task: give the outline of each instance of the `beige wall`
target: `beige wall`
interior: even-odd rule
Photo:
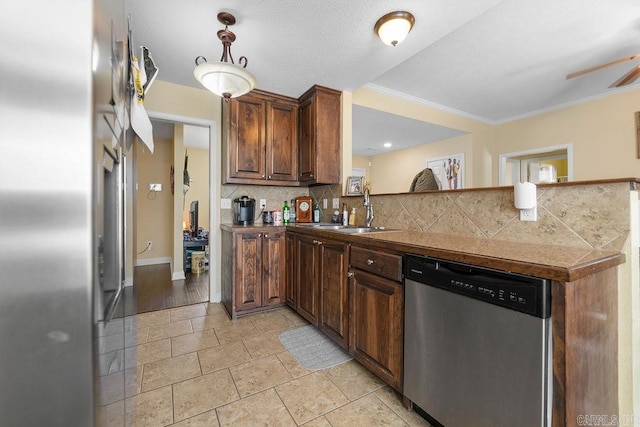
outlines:
[[[139,143],[135,144],[138,191],[136,195],[136,214],[135,218],[136,236],[136,245],[138,252],[143,251],[149,241],[153,242],[152,249],[136,255],[135,263],[139,264],[141,260],[166,262],[172,258],[172,252],[173,196],[170,189],[170,169],[173,162],[173,142],[169,139],[156,139],[154,143],[154,154],[150,152],[147,147]],[[149,183],[162,183],[162,192],[149,192]]]
[[[407,192],[415,175],[424,169],[426,160],[436,158],[443,157],[447,155],[464,153],[465,157],[464,168],[464,188],[470,187],[468,183],[473,177],[473,139],[471,135],[462,135],[462,136],[392,152],[371,157],[371,191],[376,194],[384,194],[402,192]],[[446,186],[446,182],[441,184]]]
[[[354,104],[363,106],[427,122],[460,130],[469,134],[471,138],[466,142],[472,147],[472,155],[465,157],[465,166],[467,170],[465,177],[468,186],[477,187],[486,187],[492,185],[491,168],[492,152],[490,148],[493,141],[493,126],[470,118],[443,111],[418,103],[385,95],[366,88],[361,88],[353,92],[352,99]],[[446,147],[438,147],[437,151],[443,150],[441,155],[458,154],[454,151],[447,152]],[[377,181],[388,179],[378,174]],[[419,171],[411,172],[414,176]]]
[[[636,134],[634,113],[640,110],[640,88],[584,103],[495,126],[495,138],[492,148],[494,161],[497,161],[497,154],[563,144],[573,144],[574,152],[574,180],[583,180],[639,176],[640,164],[636,150]],[[493,170],[493,179],[497,184],[497,170]]]
[[[439,111],[426,106],[395,98],[365,89],[359,89],[353,93],[353,103],[468,132],[470,137],[463,145],[466,151],[465,164],[467,170],[465,176],[467,188],[476,187],[496,186],[498,182],[497,171],[498,158],[499,154],[573,143],[574,155],[574,180],[587,180],[637,176],[640,165],[636,151],[636,134],[634,113],[640,110],[640,89],[630,90],[580,104],[501,124],[490,125],[451,113]],[[372,181],[393,181],[399,172],[391,153],[373,157],[373,162],[387,164],[386,170],[372,168]],[[440,141],[423,148],[428,154],[432,150],[442,155],[456,154],[460,148],[447,146],[446,141]],[[403,160],[411,158],[409,153],[394,154]],[[375,188],[374,193],[388,192],[381,187]],[[374,162],[379,156],[381,161]]]

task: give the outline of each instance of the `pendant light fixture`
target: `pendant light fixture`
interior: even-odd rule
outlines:
[[[217,35],[223,45],[223,51],[222,56],[219,62],[207,62],[206,58],[202,56],[196,57],[195,61],[194,76],[203,86],[212,92],[222,97],[226,100],[240,96],[249,92],[256,86],[256,79],[250,72],[245,69],[247,65],[247,58],[243,56],[239,58],[239,65],[236,65],[231,54],[231,44],[235,41],[236,35],[227,28],[235,24],[236,20],[232,14],[227,12],[221,12],[216,16],[220,22],[225,25],[225,29],[217,31]]]
[[[411,13],[404,11],[395,11],[382,16],[376,23],[374,29],[375,32],[384,43],[391,46],[395,46],[403,41],[411,30],[415,22],[415,18]]]

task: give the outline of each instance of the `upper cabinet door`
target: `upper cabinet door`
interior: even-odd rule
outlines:
[[[226,146],[228,152],[226,156],[227,178],[239,178],[264,180],[266,176],[265,145],[265,136],[266,104],[264,99],[249,94],[228,101],[228,105],[224,105],[225,112]]]
[[[313,94],[300,101],[299,110],[299,118],[300,116],[299,126],[300,130],[299,135],[298,158],[299,175],[298,179],[302,182],[315,181],[316,172],[315,151],[316,153],[315,124],[315,103],[313,102],[315,98]]]
[[[297,147],[298,143],[298,109],[296,103],[272,102],[267,102],[266,151],[266,155],[267,163],[266,167],[267,175],[267,180],[286,181],[297,181],[298,160],[297,155],[298,151]]]
[[[300,119],[299,170],[299,181],[305,184],[340,184],[340,157],[341,92],[316,85],[299,98]]]

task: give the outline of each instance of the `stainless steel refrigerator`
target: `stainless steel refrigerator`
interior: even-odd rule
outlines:
[[[70,1],[23,0],[19,2],[3,2],[0,9],[0,415],[4,426],[90,426],[96,423],[96,414],[123,395],[123,390],[108,396],[103,392],[105,384],[116,385],[124,366],[124,322],[121,317],[110,321],[122,290],[124,253],[124,189],[126,152],[113,142],[122,143],[127,139],[123,131],[118,142],[118,112],[114,111],[113,96],[124,86],[122,70],[114,66],[114,52],[126,48],[127,36],[123,0]]]

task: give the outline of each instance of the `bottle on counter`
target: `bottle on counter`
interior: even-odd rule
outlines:
[[[319,223],[320,221],[320,209],[318,203],[314,204],[313,213],[313,222],[315,223]]]
[[[282,211],[283,224],[286,225],[290,223],[290,209],[288,205],[288,203],[285,199],[284,204]]]
[[[357,208],[353,207],[349,216],[349,225],[351,226],[355,226],[356,216],[356,209]]]
[[[282,224],[282,211],[280,210],[277,210],[273,211],[273,224],[277,226],[281,226]]]
[[[289,216],[291,224],[296,222],[296,211],[295,207],[296,207],[295,199],[291,199],[290,206],[290,212]]]
[[[348,226],[348,221],[349,213],[347,209],[346,204],[343,204],[342,221],[343,226]]]

